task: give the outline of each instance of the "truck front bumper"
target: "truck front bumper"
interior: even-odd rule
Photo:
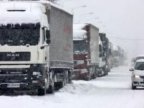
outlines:
[[[72,79],[79,80],[86,80],[88,76],[89,72],[85,69],[74,69],[73,76],[72,74]]]
[[[35,67],[32,65],[31,64],[30,68],[0,68],[0,89],[35,89],[39,87],[42,87],[43,86],[45,81],[44,80],[43,75],[42,68],[41,66]]]
[[[35,89],[41,86],[40,85],[39,83],[35,84],[37,83],[33,84],[27,83],[1,83],[0,85],[0,89]]]

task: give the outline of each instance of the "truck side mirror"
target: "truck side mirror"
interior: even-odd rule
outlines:
[[[46,41],[48,45],[51,41],[50,38],[50,31],[48,30],[46,30],[46,36],[47,40]]]
[[[102,52],[102,45],[99,45],[99,52]]]

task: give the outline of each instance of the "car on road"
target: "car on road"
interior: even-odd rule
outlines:
[[[136,89],[139,85],[139,87],[144,87],[144,59],[140,59],[136,60],[134,65],[133,68],[130,69],[131,72],[132,70],[132,77],[131,75],[132,83],[132,89]]]

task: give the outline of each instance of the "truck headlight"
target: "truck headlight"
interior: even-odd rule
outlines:
[[[133,76],[138,79],[141,77],[138,75]]]

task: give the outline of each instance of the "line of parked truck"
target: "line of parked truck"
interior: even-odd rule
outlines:
[[[107,75],[110,70],[116,63],[119,64],[119,60],[125,55],[120,56],[119,49],[112,50],[112,45],[107,37],[105,33],[100,33],[98,28],[91,24],[77,24],[73,26],[73,15],[61,8],[46,0],[34,0],[30,1],[24,0],[19,1],[17,0],[9,0],[6,2],[1,0],[0,7],[1,7],[0,14],[0,93],[9,92],[31,91],[40,95],[44,95],[47,93],[52,93],[56,90],[62,88],[65,84],[70,83],[72,79],[80,79],[89,80],[96,77],[101,76]]]
[[[91,24],[74,24],[73,36],[74,54],[74,75],[74,79],[80,79],[89,80],[98,77],[108,75],[108,72],[110,72],[111,68],[114,67],[118,66],[122,64],[125,58],[125,54],[123,49],[122,49],[118,46],[113,46],[112,44],[107,37],[105,33],[99,33],[99,29],[95,26]]]

